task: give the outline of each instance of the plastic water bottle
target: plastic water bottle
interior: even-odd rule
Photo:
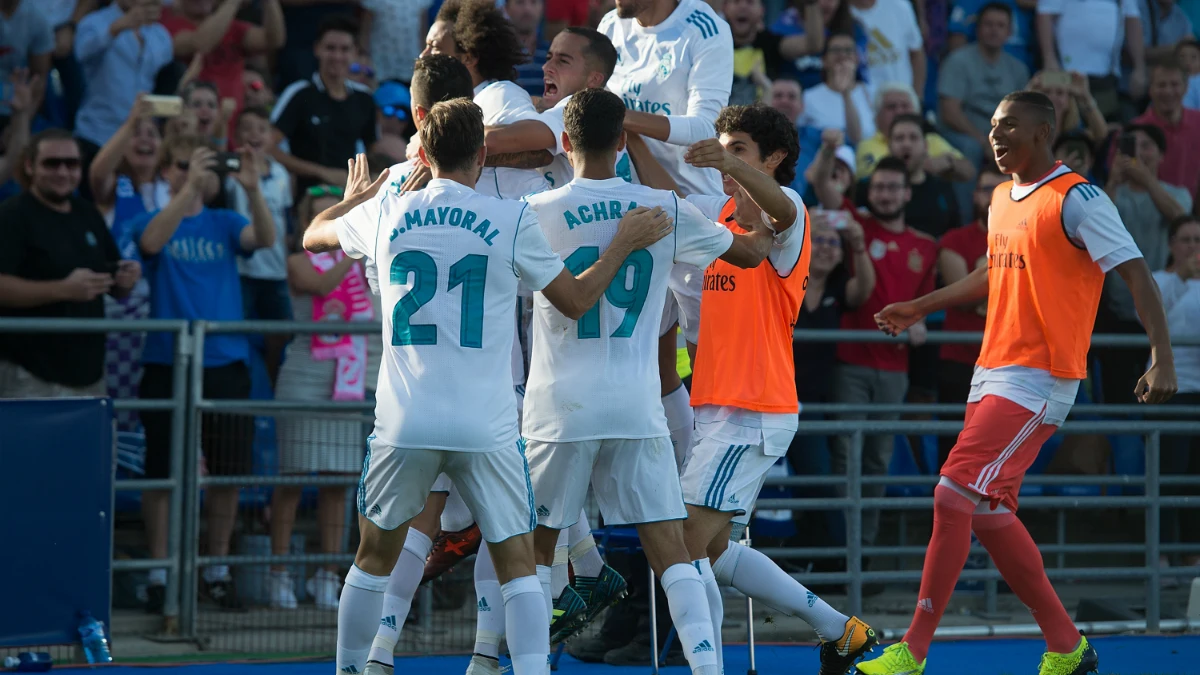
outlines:
[[[50,670],[52,665],[52,660],[49,653],[41,652],[21,652],[15,657],[11,656],[4,658],[4,668],[19,672],[45,672]]]
[[[88,612],[84,612],[78,629],[80,634],[84,653],[89,664],[108,663],[113,662],[103,624],[96,619]]]

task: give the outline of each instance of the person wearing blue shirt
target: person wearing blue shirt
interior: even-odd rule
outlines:
[[[204,195],[214,193],[218,179],[216,154],[202,139],[185,137],[165,143],[163,174],[173,195],[165,208],[136,217],[128,226],[128,234],[141,252],[151,293],[151,318],[168,319],[236,321],[243,319],[243,304],[236,256],[273,245],[276,235],[275,221],[260,189],[255,151],[242,150],[240,170],[232,174],[248,196],[251,221],[234,211],[204,207]],[[253,417],[205,414],[199,434],[208,473],[218,475],[244,475],[252,472]],[[221,334],[208,337],[204,344],[203,396],[212,399],[246,399],[250,398],[249,343],[244,335]],[[170,398],[173,390],[174,335],[163,333],[149,333],[142,353],[145,366],[139,394],[144,399]],[[210,555],[227,555],[237,512],[238,488],[210,486],[206,490],[207,550]],[[146,410],[141,415],[146,437],[145,477],[166,479],[170,474],[171,412]],[[143,492],[143,511],[151,557],[165,559],[167,551],[168,492],[161,491]],[[207,596],[225,609],[241,608],[233,591],[227,565],[207,566],[203,573]],[[147,611],[161,610],[166,580],[166,570],[151,570]]]
[[[985,6],[998,3],[1009,6],[1012,11],[1012,32],[1005,45],[1005,51],[1020,60],[1032,71],[1034,70],[1034,50],[1036,46],[1034,32],[1034,14],[1032,10],[1021,6],[1014,0],[955,0],[952,6],[948,27],[950,35],[947,44],[949,53],[962,46],[976,41],[976,23],[979,15]]]
[[[868,53],[868,37],[862,26],[852,18],[847,0],[793,0],[793,5],[782,12],[768,28],[771,33],[783,37],[807,34],[813,17],[812,5],[816,4],[823,21],[817,28],[823,31],[826,39],[832,34],[852,35],[858,56],[857,80],[865,83],[869,81],[867,75]],[[805,90],[821,84],[823,63],[821,49],[790,61],[785,60],[779,74],[795,78]]]

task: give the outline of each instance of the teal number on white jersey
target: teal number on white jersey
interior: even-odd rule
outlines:
[[[659,323],[667,293],[669,273],[675,261],[705,267],[732,244],[732,232],[704,217],[699,210],[669,192],[629,184],[619,178],[598,181],[576,178],[565,186],[527,198],[553,250],[565,259],[567,267],[576,275],[594,264],[610,245],[622,217],[635,207],[662,207],[675,222],[675,233],[647,248],[628,255],[598,303],[575,322],[556,310],[541,293],[534,294],[533,343],[522,422],[524,436],[535,440],[564,442],[611,438],[655,438],[669,435],[661,406],[657,361]]]

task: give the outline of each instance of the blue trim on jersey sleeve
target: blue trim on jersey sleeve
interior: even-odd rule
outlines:
[[[515,267],[515,254],[517,239],[519,235],[521,221],[524,212],[529,203],[522,200],[522,209],[518,217],[518,221],[515,230],[513,244],[513,251],[510,265],[515,277],[519,279],[521,278]]]

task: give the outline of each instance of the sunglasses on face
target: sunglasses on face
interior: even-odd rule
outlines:
[[[40,165],[44,168],[53,170],[65,167],[72,170],[81,168],[81,159],[77,157],[48,157],[40,160]]]
[[[330,196],[340,198],[345,194],[343,188],[332,186],[322,185],[320,186],[312,186],[307,189],[307,194],[311,197],[316,198]]]
[[[380,108],[380,109],[385,116],[402,120],[407,119],[407,112],[403,107],[388,105]]]
[[[366,78],[373,79],[375,76],[375,71],[371,67],[358,63],[352,63],[349,68],[349,72],[353,75],[361,75],[365,74]]]

